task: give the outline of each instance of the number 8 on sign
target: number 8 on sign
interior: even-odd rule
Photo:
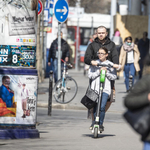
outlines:
[[[13,61],[13,63],[17,63],[18,61],[17,57],[18,59],[17,55],[13,55],[12,63]]]

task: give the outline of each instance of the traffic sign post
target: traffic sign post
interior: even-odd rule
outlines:
[[[55,16],[59,23],[58,24],[58,81],[61,77],[61,23],[65,22],[68,16],[69,10],[68,3],[64,0],[58,0],[55,5],[54,10],[54,12]]]

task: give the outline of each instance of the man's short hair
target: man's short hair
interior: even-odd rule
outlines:
[[[106,27],[101,25],[101,27],[100,25],[97,29],[101,28],[105,28],[107,33],[107,28]]]
[[[145,35],[147,37],[149,35],[147,34],[149,33],[145,32],[142,34]]]
[[[10,78],[9,76],[3,76],[2,78],[2,82],[3,82],[7,79],[11,79]]]
[[[62,30],[61,33],[62,34],[63,34]],[[58,31],[57,34],[58,36]]]

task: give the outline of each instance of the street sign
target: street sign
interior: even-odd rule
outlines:
[[[69,9],[68,4],[65,0],[58,0],[55,5],[54,9],[54,13],[56,18],[58,21],[58,22],[62,23],[65,22],[68,16]]]
[[[38,0],[38,15],[40,15],[43,9],[43,5],[41,1],[42,0]]]
[[[68,18],[82,18],[84,15],[84,8],[82,7],[83,8],[79,7],[81,8],[73,7],[69,7],[69,11]]]

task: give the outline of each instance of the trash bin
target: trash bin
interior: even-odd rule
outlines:
[[[37,129],[36,131],[36,112],[37,94],[37,90],[38,78],[37,71],[36,69],[26,68],[22,68],[16,67],[18,68],[1,67],[0,70],[0,139],[25,138],[39,138],[39,133]]]

